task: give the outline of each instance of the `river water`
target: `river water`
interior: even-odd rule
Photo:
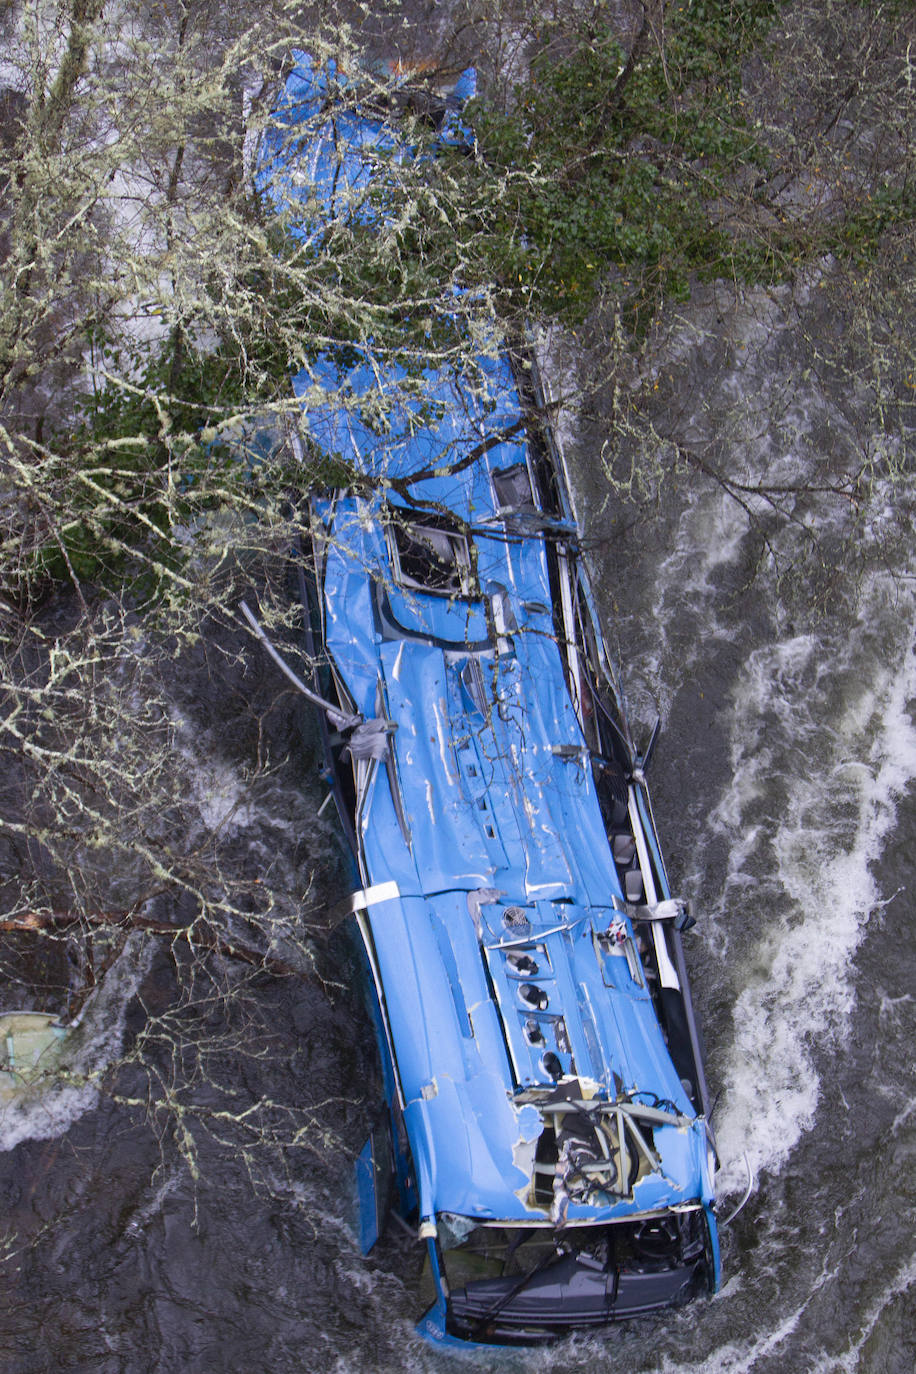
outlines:
[[[656,504],[626,505],[609,493],[600,455],[611,420],[611,390],[598,388],[589,414],[568,420],[570,456],[610,639],[619,652],[634,716],[645,724],[658,709],[665,725],[650,777],[672,877],[700,917],[687,951],[705,1032],[722,1166],[723,1215],[742,1197],[746,1159],[756,1181],[748,1204],[723,1234],[723,1291],[686,1309],[537,1352],[484,1352],[478,1367],[544,1372],[613,1371],[909,1374],[916,1365],[916,1066],[916,941],[913,931],[916,746],[913,581],[906,535],[883,560],[853,557],[835,510],[804,517],[823,531],[833,570],[826,588],[805,582],[811,568],[792,525],[749,526],[747,512],[715,483],[672,477]],[[0,1320],[0,1368],[7,1374],[73,1371],[113,1374],[177,1374],[181,1371],[442,1371],[467,1367],[467,1357],[430,1349],[414,1336],[416,1250],[395,1231],[365,1260],[351,1230],[349,1167],[374,1113],[372,1034],[346,987],[346,949],[339,943],[318,950],[319,968],[345,986],[228,972],[175,979],[175,959],[154,939],[133,937],[82,1028],[81,1083],[6,1112],[2,1122],[0,1255],[9,1289]],[[828,421],[850,422],[844,389],[802,380],[814,330],[807,298],[738,299],[704,294],[664,326],[627,384],[633,405],[617,455],[656,432],[691,444],[717,442],[716,456],[744,474],[811,472]],[[288,760],[268,794],[248,799],[232,704],[223,699],[224,729],[186,752],[202,812],[230,799],[233,842],[283,871],[311,865],[317,907],[343,890],[347,880],[314,774],[310,744],[275,723],[277,749]],[[130,1055],[152,1017],[174,1028],[140,1066]],[[176,666],[176,692],[189,699],[207,677],[197,660]],[[172,1115],[145,1112],[153,1061]],[[196,1080],[181,1087],[182,1036],[198,1044]],[[214,994],[219,978],[238,982],[236,1021]],[[778,383],[792,391],[791,423],[769,403]],[[892,526],[901,492],[880,494]],[[269,669],[250,668],[266,692],[276,689]],[[859,553],[880,522],[877,516],[857,534]],[[121,1049],[128,1058],[112,1078],[103,1070]],[[876,424],[865,406],[855,423]]]

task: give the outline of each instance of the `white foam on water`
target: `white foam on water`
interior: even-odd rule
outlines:
[[[690,501],[680,515],[669,552],[657,562],[651,605],[638,611],[640,644],[639,653],[622,661],[625,695],[634,717],[650,719],[657,711],[664,721],[669,717],[677,694],[713,640],[733,638],[734,627],[720,622],[715,614],[721,594],[715,584],[715,572],[737,560],[747,531],[747,518],[736,502],[722,492],[705,491]]]
[[[916,776],[916,729],[905,708],[916,692],[916,660],[909,646],[909,621],[898,587],[896,613],[907,634],[892,663],[878,658],[867,632],[874,616],[887,615],[886,588],[874,585],[858,625],[841,646],[806,636],[756,650],[750,657],[734,699],[732,728],[735,787],[712,815],[713,826],[735,843],[719,924],[724,929],[731,918],[746,933],[751,912],[759,922],[759,936],[737,965],[745,983],[734,1008],[735,1033],[724,1075],[725,1093],[717,1130],[721,1158],[720,1189],[726,1193],[744,1186],[742,1155],[746,1152],[755,1171],[778,1169],[814,1119],[821,1087],[813,1053],[841,1043],[855,999],[853,957],[872,915],[884,899],[871,868],[896,820],[896,801]],[[741,821],[747,799],[766,794],[768,777],[772,805],[782,807],[745,834]],[[839,680],[845,695],[840,709],[831,720],[830,693]],[[775,786],[774,762],[782,772],[781,788]]]
[[[825,1265],[803,1300],[791,1309],[775,1327],[765,1330],[753,1340],[727,1342],[709,1353],[701,1362],[680,1363],[665,1355],[658,1367],[658,1374],[751,1374],[759,1362],[773,1355],[795,1332],[808,1307],[820,1291],[836,1280],[836,1270],[828,1270]],[[721,1303],[725,1290],[712,1300],[714,1304]]]
[[[45,1079],[24,1090],[16,1099],[0,1108],[0,1151],[9,1151],[24,1140],[56,1138],[64,1134],[78,1118],[94,1108],[99,1099],[98,1081],[107,1068],[121,1054],[126,1010],[142,979],[149,961],[151,944],[142,934],[129,936],[122,952],[86,1006],[80,1024],[67,1036],[53,1072]]]
[[[25,1139],[51,1139],[63,1135],[78,1118],[95,1106],[98,1099],[98,1090],[89,1084],[76,1088],[54,1085],[32,1090],[28,1095],[0,1107],[0,1151],[11,1150]]]
[[[748,528],[746,514],[734,499],[723,493],[704,493],[702,498],[694,501],[685,509],[679,522],[675,549],[661,565],[659,581],[668,593],[702,595],[716,592],[710,582],[710,574],[720,567],[735,561]]]
[[[749,1343],[730,1342],[713,1351],[699,1363],[683,1364],[672,1362],[666,1355],[659,1367],[659,1374],[750,1374],[759,1361],[771,1355],[792,1335],[812,1298],[813,1292],[805,1301],[795,1308],[772,1330]]]
[[[194,769],[189,773],[192,795],[205,827],[212,831],[220,830],[225,834],[232,834],[255,823],[258,818],[253,806],[244,800],[246,791],[245,783],[229,765],[217,759],[206,760],[198,758]]]
[[[137,1206],[124,1228],[124,1234],[132,1237],[144,1235],[147,1229],[161,1213],[166,1200],[174,1194],[179,1194],[186,1177],[183,1161],[180,1165],[172,1164],[163,1175],[163,1165],[156,1172],[152,1185],[143,1201]]]
[[[900,1297],[916,1284],[916,1256],[912,1256],[905,1264],[901,1265],[892,1279],[868,1310],[847,1350],[839,1355],[825,1355],[811,1366],[811,1374],[854,1374],[861,1368],[860,1357],[864,1347],[872,1335],[884,1311],[896,1298]],[[869,1367],[878,1368],[877,1362]]]
[[[200,732],[176,706],[171,712],[176,731],[175,750],[187,765],[186,774],[189,798],[196,808],[207,831],[232,835],[255,824],[259,817],[256,809],[247,798],[248,788],[247,781],[228,763],[215,754],[206,740],[201,743]]]

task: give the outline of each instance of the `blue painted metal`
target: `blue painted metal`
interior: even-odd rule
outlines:
[[[376,1164],[373,1137],[369,1136],[354,1165],[359,1217],[359,1239],[361,1248],[364,1254],[368,1253],[378,1240],[382,1218],[378,1218],[376,1183]]]
[[[720,1245],[716,1218],[711,1203],[706,1203],[703,1208],[708,1229],[709,1246],[711,1254],[711,1263],[708,1279],[710,1290],[714,1292],[719,1289],[721,1281],[721,1260]]]
[[[553,1230],[572,1255],[585,1228],[625,1223],[636,1247],[632,1273],[615,1278],[636,1311],[668,1301],[659,1282],[639,1296],[639,1227],[706,1215],[716,1284],[718,1262],[705,1090],[688,990],[676,978],[662,991],[651,944],[661,938],[627,898],[607,831],[626,841],[627,820],[601,792],[602,770],[632,788],[659,899],[671,897],[643,778],[636,772],[625,714],[601,641],[559,455],[528,431],[518,368],[504,348],[480,355],[464,373],[427,366],[410,387],[402,367],[355,345],[343,361],[322,353],[293,381],[311,442],[371,481],[313,500],[314,552],[322,642],[347,706],[389,727],[386,749],[353,766],[355,855],[363,887],[395,882],[397,895],[366,903],[359,920],[375,980],[392,1109],[404,1122],[416,1191],[400,1190],[428,1241],[440,1293],[431,1326],[474,1336],[477,1318],[456,1323],[440,1276],[443,1218]],[[258,172],[261,190],[303,242],[315,243],[334,214],[354,214],[369,225],[385,210],[375,174],[378,150],[390,161],[410,156],[390,121],[350,100],[334,105],[338,76],[299,53]],[[574,1100],[599,1157],[589,1171],[562,1162],[563,1095]],[[510,1339],[514,1298],[503,1296],[483,1322],[493,1339]],[[665,1043],[678,1026],[680,1063],[697,1066],[685,1081]],[[460,137],[460,100],[452,100],[443,136]],[[564,1328],[558,1288],[551,1296],[550,1330]],[[618,1315],[609,1296],[585,1324]],[[507,472],[518,475],[513,508],[505,505]],[[531,1314],[518,1324],[519,1340],[531,1337]]]

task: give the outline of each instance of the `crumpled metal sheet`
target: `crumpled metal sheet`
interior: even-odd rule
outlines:
[[[571,701],[551,612],[553,594],[543,534],[530,509],[506,523],[493,474],[530,462],[520,398],[506,354],[478,357],[474,384],[446,370],[424,372],[427,406],[403,394],[404,371],[371,355],[369,344],[345,373],[324,357],[293,380],[313,442],[329,454],[343,456],[368,478],[402,481],[421,473],[410,489],[415,506],[391,486],[314,505],[326,522],[322,584],[326,647],[366,723],[351,739],[351,753],[363,764],[358,857],[366,885],[395,881],[400,893],[365,912],[384,991],[424,1218],[441,1211],[480,1217],[545,1218],[551,1208],[531,1202],[531,1170],[539,1137],[532,1102],[518,1097],[554,1084],[545,1051],[560,1063],[563,1076],[612,1101],[622,1091],[670,1101],[688,1118],[693,1112],[672,1064],[645,983],[634,975],[633,933],[605,832],[582,726]],[[293,172],[306,178],[310,194],[330,195],[331,179],[349,195],[361,190],[374,138],[390,151],[389,126],[348,114],[334,135],[320,124],[321,77],[301,61],[283,110],[290,129],[302,117],[306,139],[294,168],[278,143],[270,149],[275,204],[298,195]],[[630,1197],[598,1204],[574,1196],[559,1170],[564,1217],[604,1219],[711,1195],[703,1122],[670,1123],[653,1129],[660,1168],[645,1172]],[[451,512],[474,546],[476,586],[467,598],[435,595],[399,582],[386,525],[393,519],[419,519],[424,511]],[[534,974],[513,965],[505,909],[515,905],[528,923]],[[381,394],[388,399],[384,427],[371,424],[360,401]],[[623,927],[628,944],[606,934],[615,922]],[[481,437],[510,434],[486,448]],[[530,1020],[543,1028],[542,1042],[532,1035]]]

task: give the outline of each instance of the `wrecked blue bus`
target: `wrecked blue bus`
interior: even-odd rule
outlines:
[[[424,366],[421,406],[398,366],[354,345],[345,358],[320,358],[294,381],[302,402],[301,442],[334,460],[353,480],[310,497],[304,599],[330,781],[357,874],[347,910],[359,931],[369,969],[387,1096],[387,1140],[374,1135],[359,1157],[363,1244],[370,1249],[393,1205],[424,1247],[435,1300],[419,1328],[437,1340],[532,1344],[678,1304],[720,1282],[709,1102],[681,940],[690,915],[669,886],[645,779],[649,751],[637,751],[597,617],[559,448],[532,350],[485,349],[470,368]],[[261,189],[286,218],[300,196],[304,221],[367,175],[366,147],[398,148],[397,111],[361,103],[349,82],[298,53],[261,160]],[[465,72],[436,113],[444,137],[454,136],[473,75]],[[391,399],[381,425],[359,399],[377,395],[380,384]]]

